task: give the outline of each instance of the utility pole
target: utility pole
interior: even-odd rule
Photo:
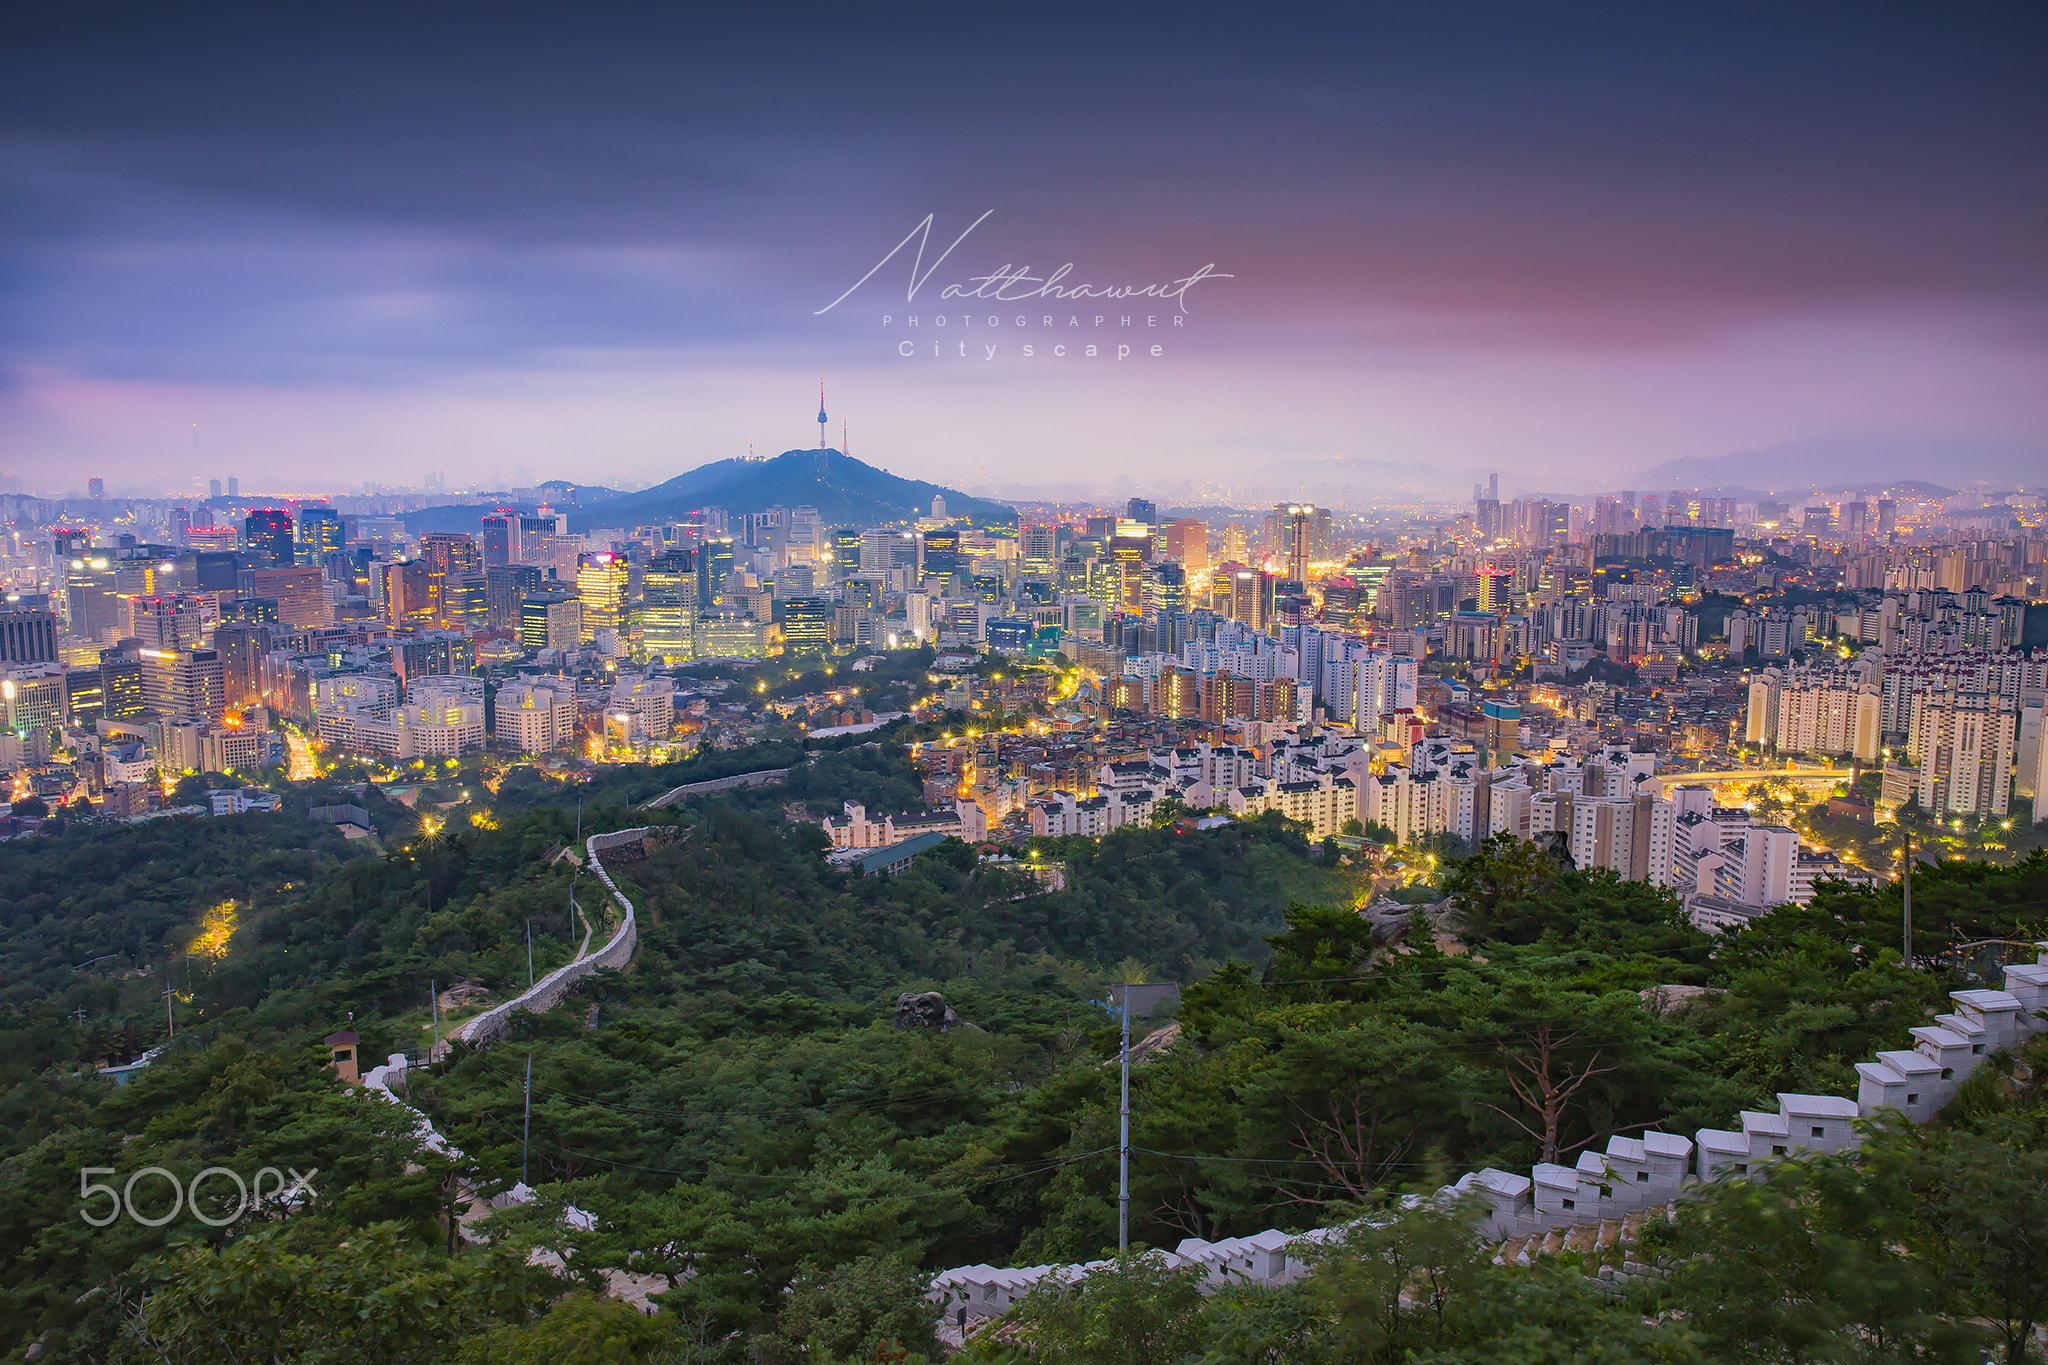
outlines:
[[[1118,1204],[1119,1210],[1119,1251],[1128,1249],[1129,1217],[1129,1159],[1131,1150],[1130,1133],[1130,1026],[1133,1012],[1141,1008],[1149,1017],[1163,1000],[1180,1000],[1179,986],[1172,983],[1144,984],[1131,983],[1113,987],[1113,996],[1120,997],[1121,1014],[1120,1119]]]
[[[1913,963],[1912,874],[1913,859],[1910,827],[1901,819],[1900,824],[1903,838],[1902,861],[1903,950],[1906,967],[1910,969]]]
[[[437,983],[430,978],[430,1008],[434,1029],[434,1045],[433,1052],[429,1054],[429,1062],[434,1061],[434,1054],[439,1052],[440,1042]]]
[[[1131,990],[1126,985],[1123,993],[1121,1029],[1121,1078],[1119,1168],[1119,1252],[1128,1248],[1130,1121],[1130,1040]]]
[[[524,1113],[524,1123],[522,1141],[522,1170],[521,1185],[527,1184],[528,1166],[528,1157],[530,1145],[531,1087],[532,1053],[528,1054],[526,1069]]]

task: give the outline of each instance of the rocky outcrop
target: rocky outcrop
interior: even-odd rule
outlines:
[[[900,994],[896,1003],[894,1018],[895,1029],[902,1030],[928,1027],[945,1033],[961,1027],[969,1027],[945,1001],[939,992],[907,993]]]

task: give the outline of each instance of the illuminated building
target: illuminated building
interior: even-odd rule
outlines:
[[[832,607],[829,599],[819,596],[792,597],[782,604],[783,614],[782,626],[785,654],[822,653],[828,649]]]
[[[519,644],[525,650],[574,650],[582,639],[582,602],[571,593],[532,593],[522,599],[519,609]]]
[[[322,566],[327,555],[343,548],[342,524],[338,510],[328,506],[303,506],[299,509],[296,532],[295,558],[300,565]]]
[[[218,653],[212,649],[169,650],[145,648],[136,652],[141,664],[143,697],[146,708],[163,716],[218,721],[226,714],[224,671]]]
[[[928,575],[949,577],[963,570],[960,555],[960,536],[957,530],[945,528],[926,532],[924,536],[924,572]]]
[[[629,566],[625,556],[606,551],[585,554],[579,557],[577,576],[578,594],[582,601],[581,639],[586,643],[594,640],[600,631],[611,631],[615,640],[623,636],[627,621]]]
[[[1176,519],[1165,526],[1165,557],[1181,564],[1190,575],[1205,573],[1209,567],[1207,548],[1207,525],[1198,519]]]
[[[244,543],[251,563],[263,566],[285,567],[293,564],[295,559],[293,519],[288,511],[281,509],[258,509],[250,512],[245,519],[243,531]]]
[[[487,628],[518,630],[520,625],[520,601],[526,594],[539,591],[541,584],[540,567],[521,563],[488,564],[484,570]]]
[[[430,587],[430,567],[420,559],[385,564],[383,577],[386,619],[394,627],[424,627],[433,625],[438,602]]]
[[[234,552],[240,548],[240,532],[232,526],[193,526],[186,529],[183,542],[188,549],[220,552]]]
[[[673,549],[654,556],[645,567],[642,578],[642,638],[648,658],[662,660],[686,660],[694,656],[694,625],[697,612],[697,577],[693,554],[687,549]]]
[[[580,732],[579,709],[572,682],[564,678],[558,682],[522,680],[499,687],[495,699],[495,739],[521,751],[538,753],[572,746]]]
[[[1020,572],[1026,577],[1048,581],[1053,577],[1057,551],[1057,527],[1052,525],[1028,524],[1020,528],[1019,537],[1020,559]]]
[[[309,565],[256,569],[252,574],[253,596],[274,599],[278,602],[278,621],[301,629],[329,625],[331,620],[324,576],[320,567]]]
[[[842,526],[832,531],[832,550],[831,577],[835,580],[842,580],[858,572],[861,566],[861,549],[862,535],[859,528]]]

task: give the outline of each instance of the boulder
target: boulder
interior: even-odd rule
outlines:
[[[894,1021],[896,1029],[933,1028],[945,1033],[965,1025],[939,992],[909,993],[900,994],[896,1003]]]

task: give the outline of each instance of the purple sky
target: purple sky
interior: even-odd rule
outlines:
[[[903,473],[1002,492],[1262,490],[1349,461],[1351,482],[1459,487],[1478,468],[1507,469],[1504,487],[1628,487],[1659,462],[1824,440],[1940,454],[1965,441],[2022,452],[2042,445],[2048,312],[2048,32],[2034,7],[1713,7],[1681,20],[1642,5],[1180,8],[1105,23],[1099,8],[903,12],[892,20],[767,8],[715,29],[685,6],[475,6],[288,8],[11,10],[0,31],[0,472],[42,489],[239,474],[247,487],[551,478],[647,483],[746,449],[813,444],[817,376],[860,457]],[[1150,284],[1214,265],[1176,329],[1165,304],[945,304],[938,288],[1006,264],[1042,272],[1072,262],[1071,281]],[[986,210],[994,212],[906,303],[907,252],[830,313],[814,316],[930,213],[936,251]]]

